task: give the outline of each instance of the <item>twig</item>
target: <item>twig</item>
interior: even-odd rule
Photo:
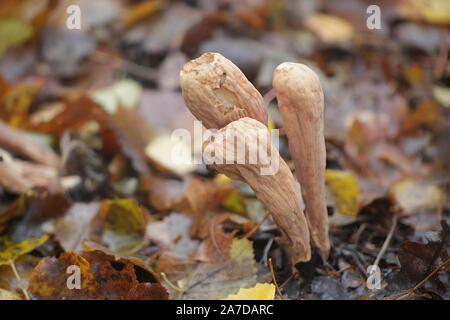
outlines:
[[[259,228],[262,225],[269,215],[269,211],[267,209],[265,215],[258,223],[258,224],[253,227],[249,232],[242,236],[242,239],[247,239],[253,235]]]
[[[362,223],[364,224],[361,224],[356,233],[355,239],[354,241],[354,245],[357,246],[361,235],[363,231],[364,231],[366,227],[366,223]]]
[[[273,282],[274,282],[277,292],[281,298],[281,299],[285,300],[285,298],[281,292],[281,291],[278,285],[276,280],[272,263],[272,259],[270,258],[269,257],[268,262],[271,273]]]
[[[30,300],[30,298],[27,291],[24,287],[21,279],[17,271],[13,260],[11,260],[10,259],[9,264],[15,276],[18,281],[22,291],[26,299],[26,300]]]
[[[420,282],[413,288],[412,287],[411,292],[415,292],[418,289],[433,276],[442,268],[450,262],[450,259],[448,259],[440,265],[432,272]]]
[[[388,247],[394,232],[397,224],[397,216],[395,213],[393,216],[391,227],[389,232],[385,240],[379,253],[378,254],[374,263],[375,266],[379,266],[378,265],[385,252]]]
[[[288,283],[298,274],[298,270],[296,270],[280,287],[281,290],[287,283]]]
[[[175,285],[169,280],[164,272],[159,273],[164,280],[170,287],[176,291],[181,292],[181,293],[187,291],[180,288]]]

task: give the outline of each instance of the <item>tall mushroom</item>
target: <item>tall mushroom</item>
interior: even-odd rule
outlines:
[[[180,72],[180,81],[184,99],[187,107],[196,118],[201,121],[206,128],[214,128],[219,129],[233,121],[245,117],[249,117],[257,120],[267,125],[268,117],[262,96],[258,91],[247,79],[238,67],[219,53],[215,53],[207,52],[198,58],[190,61],[184,65]]]
[[[267,127],[255,120],[247,117],[232,122],[220,130],[202,145],[205,156],[212,154],[211,167],[233,179],[241,180],[249,184],[258,198],[270,212],[282,235],[278,241],[288,252],[293,264],[309,261],[311,257],[308,226],[298,196],[294,178],[288,166],[280,156],[277,150],[271,143],[271,136]],[[251,158],[256,152],[258,157]],[[265,175],[263,170],[268,168]]]
[[[250,129],[264,130],[262,136],[270,135],[266,125],[268,118],[264,102],[260,94],[237,67],[229,60],[217,53],[205,53],[200,57],[187,63],[180,72],[180,81],[185,102],[192,114],[207,128],[221,129],[219,133],[208,142],[204,144],[204,151],[217,146],[217,142],[224,132],[240,134],[236,136],[238,145],[245,142],[245,150],[252,145],[252,138],[259,138],[250,134]],[[277,150],[270,144],[270,153],[278,162],[278,170],[272,175],[261,175],[260,170],[265,169],[260,165],[247,163],[219,164],[212,164],[216,169],[232,178],[246,181],[253,189],[258,198],[262,201],[271,214],[283,236],[280,242],[289,252],[294,264],[310,260],[311,256],[308,227],[296,191],[294,178],[287,165],[279,155]]]
[[[306,217],[309,227],[312,245],[316,247],[322,259],[327,259],[330,248],[328,234],[328,218],[326,205],[324,180],[326,161],[326,153],[324,137],[324,119],[323,112],[324,108],[323,93],[319,79],[315,72],[303,64],[291,63],[283,63],[275,69],[273,83],[288,139],[292,157],[295,165],[295,173],[300,183],[306,208]]]

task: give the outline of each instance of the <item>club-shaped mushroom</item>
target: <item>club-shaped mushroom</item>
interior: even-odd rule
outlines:
[[[270,132],[266,126],[251,118],[243,118],[232,122],[220,130],[203,144],[204,160],[218,171],[233,179],[241,180],[249,184],[254,191],[257,197],[269,211],[283,236],[278,241],[288,252],[293,264],[309,261],[311,257],[310,238],[307,223],[298,196],[294,178],[288,166],[280,156],[276,148],[272,145]]]
[[[215,53],[207,52],[198,58],[190,61],[184,65],[180,72],[180,81],[184,99],[187,107],[196,118],[201,121],[206,128],[222,128],[231,122],[244,117],[249,117],[257,120],[264,124],[267,124],[268,117],[262,96],[248,80],[238,67],[219,53]]]
[[[327,259],[330,248],[328,233],[328,218],[326,205],[324,180],[326,161],[326,153],[324,135],[324,102],[323,93],[319,79],[315,72],[303,64],[293,63],[283,63],[276,68],[274,73],[273,84],[277,97],[284,124],[284,128],[288,138],[292,157],[295,165],[295,173],[300,183],[303,197],[306,208],[306,216],[311,236],[312,245],[317,248],[322,259]]]

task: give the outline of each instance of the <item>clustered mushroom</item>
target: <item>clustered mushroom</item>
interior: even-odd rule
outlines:
[[[274,86],[277,93],[289,143],[296,168],[296,173],[301,185],[307,213],[306,219],[296,190],[295,179],[286,163],[280,156],[276,148],[271,145],[270,132],[266,126],[268,118],[263,99],[256,89],[234,63],[217,53],[208,52],[198,58],[186,63],[180,72],[180,81],[185,102],[189,110],[208,129],[220,130],[203,143],[203,152],[215,150],[214,156],[223,157],[227,152],[231,152],[232,162],[221,163],[212,163],[212,167],[233,179],[241,180],[249,184],[257,196],[270,212],[282,235],[278,241],[288,252],[294,265],[311,260],[310,238],[324,260],[329,251],[327,215],[321,210],[325,207],[323,171],[325,167],[325,148],[323,134],[323,98],[319,82],[312,71],[304,66],[296,64],[283,64],[275,71]],[[255,142],[266,141],[259,155],[257,164],[248,160],[249,150]],[[261,174],[264,165],[275,160],[278,165],[277,171],[270,175]],[[245,147],[245,152],[238,155],[234,145],[241,145]],[[225,158],[230,159],[230,153]]]

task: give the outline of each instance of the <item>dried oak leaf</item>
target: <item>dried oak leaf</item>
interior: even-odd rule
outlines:
[[[125,264],[128,262],[132,263],[135,266],[142,269],[149,274],[149,277],[156,281],[159,280],[159,275],[155,273],[151,267],[144,261],[144,258],[132,255],[126,255],[117,253],[110,250],[106,247],[102,245],[91,240],[86,240],[82,243],[85,251],[100,251],[104,253],[108,258],[111,261],[119,262]]]
[[[28,290],[33,299],[53,300],[57,300],[61,299],[65,300],[92,299],[103,299],[100,295],[100,288],[91,269],[89,262],[82,257],[71,251],[60,254],[59,258],[51,257],[47,257],[43,258],[34,270],[31,276]],[[67,268],[72,265],[76,265],[80,268],[81,280],[81,289],[72,290],[68,288],[67,281],[70,274],[66,273]]]
[[[106,254],[100,251],[94,251],[86,252],[86,251],[79,254],[89,262],[91,269],[98,284],[100,295],[107,300],[121,300],[126,299],[129,291],[137,285],[139,284],[137,280],[133,264],[128,261],[120,271],[114,268],[111,263]]]

